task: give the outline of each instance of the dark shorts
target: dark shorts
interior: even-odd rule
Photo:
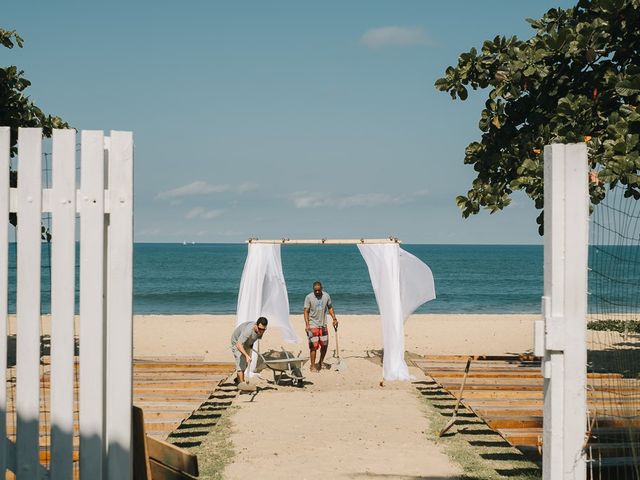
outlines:
[[[323,327],[311,327],[309,332],[307,333],[309,342],[309,349],[312,351],[318,350],[321,347],[328,347],[328,330],[326,326]]]

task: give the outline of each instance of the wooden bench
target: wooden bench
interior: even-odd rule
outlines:
[[[143,412],[141,408],[134,406],[132,415],[133,429],[133,458],[134,480],[188,480],[197,479],[199,473],[198,469],[197,456],[183,449],[169,443],[149,436],[145,432]]]

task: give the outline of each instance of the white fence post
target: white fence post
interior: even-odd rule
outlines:
[[[41,226],[42,196],[41,168],[42,160],[42,132],[40,128],[20,128],[18,137],[19,169],[20,174],[17,188],[18,216],[17,236],[19,243],[17,250],[17,280],[19,287],[16,294],[17,351],[16,356],[16,411],[17,415],[16,450],[16,472],[18,479],[38,479],[39,449],[40,325]]]
[[[9,206],[10,184],[9,170],[10,162],[10,127],[0,127],[0,218],[4,219],[0,224],[0,477],[4,475],[7,467],[7,444],[6,437],[7,399],[7,376],[6,372],[7,366],[7,353],[8,348],[7,340],[8,304],[8,240],[9,226],[8,219],[10,210]]]
[[[63,480],[72,478],[73,458],[74,357],[75,351],[74,325],[75,287],[75,250],[76,178],[75,166],[76,162],[75,147],[76,135],[75,130],[53,130],[52,155],[52,193],[50,197],[50,204],[52,215],[51,274],[51,460],[51,480]]]
[[[132,478],[132,431],[131,426],[133,339],[132,307],[133,215],[133,138],[131,133],[112,131],[110,137],[110,146],[108,163],[109,209],[110,213],[107,240],[108,245],[107,298],[107,388],[107,438],[108,480],[114,480]]]
[[[81,135],[81,183],[80,196],[78,200],[81,217],[80,242],[80,368],[79,414],[80,428],[80,478],[103,479],[105,450],[104,437],[105,430],[104,405],[104,375],[105,371],[104,354],[105,333],[104,310],[104,221],[104,137],[102,131],[83,131]]]
[[[582,447],[586,425],[586,333],[588,222],[588,186],[587,153],[585,144],[559,145],[545,146],[544,156],[545,216],[543,317],[544,321],[544,358],[543,362],[544,384],[543,465],[543,478],[547,480],[566,479],[586,479],[586,463]]]

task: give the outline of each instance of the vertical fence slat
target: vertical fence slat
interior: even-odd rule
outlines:
[[[108,362],[107,379],[108,383],[107,394],[108,480],[128,480],[132,478],[132,431],[131,427],[133,331],[132,314],[133,174],[133,138],[131,132],[110,132],[111,144],[109,158],[109,202],[110,208],[108,234],[107,315],[108,334],[107,339],[107,354]]]
[[[19,479],[38,478],[39,454],[39,376],[40,354],[40,286],[41,262],[41,208],[42,186],[41,176],[42,152],[42,133],[40,128],[20,128],[18,138],[19,161],[18,166],[19,177],[18,184],[18,217],[17,238],[19,245],[17,252],[17,277],[16,312],[17,316],[16,395],[17,427],[17,474]]]
[[[75,223],[76,203],[75,142],[76,135],[74,130],[53,130],[52,167],[53,182],[51,198],[52,224],[51,295],[51,480],[64,480],[72,478],[73,435],[74,351],[75,346],[74,333],[75,272]]]
[[[6,386],[7,350],[8,295],[8,240],[9,226],[8,222],[9,208],[9,193],[10,183],[9,179],[10,157],[10,127],[0,127],[0,218],[4,219],[0,223],[0,478],[4,477],[7,465],[6,432],[7,390]]]
[[[104,363],[104,304],[103,300],[104,280],[104,137],[102,131],[82,131],[81,138],[80,252],[80,435],[80,478],[99,480],[103,479],[104,461]]]
[[[586,324],[587,304],[588,227],[589,207],[587,147],[584,143],[565,145],[565,190],[566,194],[565,211],[565,224],[564,297],[565,339],[563,388],[564,412],[563,436],[564,442],[564,479],[579,480],[586,478],[586,468],[585,453],[582,447],[586,430],[587,412],[586,378],[587,372]]]
[[[559,158],[564,153],[561,145],[544,146],[544,223],[545,227],[544,244],[544,293],[546,306],[545,311],[545,333],[544,382],[543,463],[543,479],[562,478],[562,399],[563,355],[559,348],[550,346],[549,341],[550,317],[560,316],[561,312],[559,306],[563,301],[562,276],[564,272],[562,265],[562,250],[564,243],[564,212],[558,202],[562,197],[562,190],[564,183],[564,173]]]

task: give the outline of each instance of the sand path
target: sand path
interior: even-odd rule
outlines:
[[[363,357],[350,356],[345,359],[348,367],[346,371],[323,370],[319,373],[304,372],[309,383],[303,388],[280,386],[276,389],[260,391],[252,402],[248,395],[240,395],[235,402],[237,408],[232,417],[233,428],[232,439],[236,453],[235,461],[226,468],[225,479],[244,479],[254,477],[257,472],[262,479],[294,478],[299,479],[389,478],[400,479],[431,478],[456,478],[461,472],[425,434],[428,424],[423,407],[411,382],[391,382],[380,388],[381,368]],[[262,376],[271,379],[270,371],[264,371]],[[412,370],[412,374],[419,378],[421,372]],[[258,384],[268,386],[265,381]]]

